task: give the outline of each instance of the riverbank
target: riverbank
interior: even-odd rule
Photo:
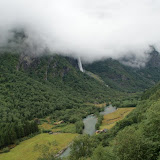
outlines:
[[[87,117],[83,119],[84,127],[83,134],[87,134],[91,135],[95,134],[96,130],[96,124],[98,121],[97,117],[93,114],[92,115],[88,115]],[[103,112],[100,112],[100,115],[105,115],[113,112],[116,111],[116,107],[114,107],[111,105],[106,107],[105,107]],[[65,157],[69,156],[70,152],[70,147],[69,147],[65,150],[64,151],[60,156],[61,157]]]

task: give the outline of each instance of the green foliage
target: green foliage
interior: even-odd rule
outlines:
[[[104,84],[99,83],[94,79],[76,69],[77,62],[71,59],[65,57],[54,55],[56,56],[51,56],[33,57],[28,55],[22,54],[16,54],[16,48],[13,54],[12,50],[0,53],[0,121],[0,125],[1,129],[0,134],[0,148],[7,146],[7,145],[15,143],[17,139],[19,139],[34,133],[38,131],[37,124],[31,121],[38,118],[43,118],[50,115],[51,120],[54,121],[62,120],[68,123],[75,123],[82,120],[82,118],[86,117],[87,115],[98,111],[96,107],[89,105],[83,105],[87,102],[93,103],[97,102],[101,103],[106,101],[109,95],[115,95],[115,91],[106,87],[104,89]],[[76,129],[78,133],[82,132],[82,123],[77,124],[77,129]]]
[[[52,119],[54,120],[56,119],[57,121],[62,120],[66,122],[73,123],[74,123],[81,120],[87,116],[87,115],[92,114],[95,112],[98,112],[99,110],[100,109],[92,105],[76,104],[75,105],[73,108],[69,109],[59,110],[55,110],[55,111],[50,117],[51,121]]]
[[[91,159],[92,160],[116,160],[117,159],[113,152],[110,148],[104,148],[103,146],[99,145],[94,151],[92,156]]]
[[[141,92],[137,92],[137,93],[125,95],[126,96],[122,96],[117,99],[112,99],[111,101],[112,105],[117,107],[118,108],[125,108],[132,107],[136,107],[136,106],[138,103],[142,95],[142,93]]]
[[[51,146],[51,144],[53,148],[54,145],[58,145],[55,143],[48,143],[48,145],[36,145],[35,147],[35,151],[38,150],[42,151],[41,152],[41,157],[38,158],[38,160],[61,160],[61,158],[56,157],[55,153],[50,151]]]
[[[83,121],[78,121],[75,123],[76,129],[76,133],[82,134],[84,128],[84,124]]]
[[[91,156],[95,146],[96,146],[96,141],[88,135],[83,135],[85,136],[81,136],[74,140],[73,145],[72,143],[70,157],[69,159],[73,160],[77,160],[81,158],[86,158]]]
[[[113,147],[116,154],[120,159],[121,160],[129,160],[127,159],[134,160],[139,160],[143,159],[148,160],[155,160],[157,159],[157,155],[158,147],[156,143],[152,143],[154,142],[148,140],[144,137],[143,136],[140,130],[136,130],[138,129],[134,127],[128,127],[126,128],[120,132],[119,132],[114,141],[114,145]]]
[[[1,152],[4,153],[6,153],[10,151],[9,147],[4,147],[6,148],[3,148]]]
[[[99,129],[100,125],[101,125],[103,120],[103,116],[101,115],[100,115],[96,118],[98,118],[98,120],[95,127],[97,131]]]
[[[0,146],[1,148],[6,146],[7,145],[16,143],[17,139],[19,139],[29,135],[33,133],[38,132],[38,127],[36,123],[31,121],[31,122],[26,121],[22,121],[21,123],[19,122],[18,124],[14,122],[10,123],[0,123],[0,129],[1,127],[0,134]]]
[[[158,52],[154,51],[151,54],[150,59],[146,65],[145,67],[139,68],[135,68],[124,65],[118,61],[117,60],[109,59],[108,59],[101,61],[93,62],[95,63],[85,65],[85,69],[97,75],[102,79],[105,84],[112,88],[120,90],[120,91],[131,92],[143,91],[143,90],[148,88],[160,80],[160,75],[156,73],[159,73],[160,71],[160,67],[159,65],[160,57]]]

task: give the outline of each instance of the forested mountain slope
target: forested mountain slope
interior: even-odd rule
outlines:
[[[152,86],[154,84],[160,80],[160,57],[159,53],[155,50],[152,50],[154,51],[150,53],[150,58],[145,67],[137,68],[135,68],[124,65],[118,61],[117,60],[109,59],[101,61],[98,61],[91,64],[87,64],[85,65],[85,69],[92,72],[102,78],[102,79],[105,83],[111,87],[122,91],[133,92],[142,91],[147,88]]]
[[[9,51],[5,51],[0,53],[0,125],[1,129],[0,136],[0,147],[3,147],[9,144],[15,143],[16,139],[26,136],[37,131],[38,131],[37,124],[33,120],[36,118],[40,118],[52,115],[53,120],[64,120],[67,122],[74,123],[81,120],[83,116],[85,116],[91,112],[94,112],[94,107],[91,105],[86,105],[85,102],[96,103],[106,102],[110,98],[116,96],[116,91],[107,87],[103,84],[90,77],[84,73],[80,72],[76,65],[77,63],[75,60],[60,56],[56,55],[52,56],[37,56],[21,54]]]
[[[126,118],[119,122],[110,130],[106,133],[96,136],[90,137],[85,136],[77,139],[73,145],[71,153],[71,157],[73,160],[82,158],[87,159],[89,156],[91,160],[98,160],[96,159],[103,160],[159,160],[160,158],[160,119],[160,84],[157,84],[156,86],[146,91],[143,95],[141,100],[137,106]],[[88,151],[84,152],[78,146],[79,142],[83,143],[84,147],[88,148]],[[79,152],[78,149],[76,149],[79,148]]]

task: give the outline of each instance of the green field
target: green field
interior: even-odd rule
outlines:
[[[103,129],[110,129],[117,124],[115,123],[125,118],[125,116],[126,116],[134,109],[135,109],[134,107],[130,107],[128,108],[118,108],[115,112],[105,115],[103,121],[102,120],[102,125],[100,127],[101,131]]]
[[[75,124],[70,124],[62,123],[64,124],[54,125],[50,123],[46,122],[41,125],[39,125],[39,128],[43,130],[52,130],[50,131],[55,132],[70,133],[76,133],[76,128]]]
[[[50,146],[51,150],[52,151],[56,153],[68,146],[68,144],[79,134],[63,133],[57,134],[53,134],[49,135],[48,133],[42,133],[44,134],[40,134],[32,138],[22,142],[14,148],[9,151],[11,152],[0,154],[0,160],[37,160],[37,158],[41,156],[43,148],[41,148],[45,145],[46,146]]]

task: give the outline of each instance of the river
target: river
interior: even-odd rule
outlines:
[[[95,132],[96,131],[95,126],[97,122],[97,117],[93,115],[88,115],[87,117],[83,119],[84,127],[83,134],[86,134],[93,135]],[[105,115],[113,112],[116,110],[116,107],[114,107],[111,105],[110,105],[106,107],[105,108],[103,112],[100,112],[101,115]],[[69,146],[60,156],[61,158],[69,156],[71,148]]]

